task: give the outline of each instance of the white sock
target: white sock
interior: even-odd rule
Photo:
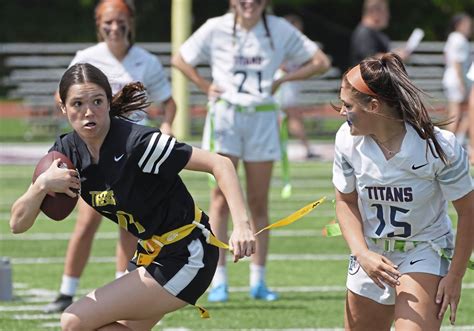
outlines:
[[[117,279],[121,277],[126,274],[126,271],[116,271],[115,275],[115,279]]]
[[[75,296],[78,287],[80,278],[75,277],[71,277],[63,274],[62,279],[62,281],[60,289],[60,293],[63,294],[71,296]]]
[[[266,267],[264,266],[258,265],[251,263],[250,266],[250,285],[251,287],[255,286],[266,279],[265,278]]]
[[[223,284],[227,285],[227,273],[226,266],[217,266],[215,274],[212,281],[212,288],[214,288],[218,286]]]

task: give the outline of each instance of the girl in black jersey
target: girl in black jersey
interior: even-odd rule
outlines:
[[[89,64],[76,64],[68,69],[62,77],[59,87],[61,107],[74,131],[59,137],[52,148],[68,156],[78,170],[57,168],[57,159],[12,206],[10,225],[13,233],[22,233],[32,227],[40,210],[40,205],[47,192],[61,192],[75,197],[75,190],[80,189],[82,198],[97,211],[132,233],[140,239],[135,256],[130,263],[128,274],[90,293],[67,308],[61,317],[62,329],[95,329],[106,327],[117,329],[150,329],[167,313],[196,302],[208,287],[216,267],[218,256],[215,238],[210,232],[208,217],[197,207],[178,174],[184,168],[213,174],[225,195],[231,210],[234,227],[229,243],[233,250],[234,261],[254,253],[255,243],[238,178],[231,161],[224,157],[183,144],[156,129],[138,125],[122,118],[128,112],[143,108],[146,104],[144,89],[140,83],[128,84],[113,98],[106,76],[97,68]]]

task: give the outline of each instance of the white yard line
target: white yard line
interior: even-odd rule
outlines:
[[[9,234],[4,234],[0,235],[0,241],[38,241],[61,240],[69,240],[72,233],[66,232],[68,233],[37,233],[15,234],[17,235]],[[302,229],[300,230],[274,230],[270,232],[271,236],[278,237],[321,237],[322,235],[320,231],[312,229]],[[118,239],[118,232],[98,232],[95,237],[95,239]]]
[[[348,260],[348,255],[342,254],[269,254],[268,260],[273,261],[343,261]],[[64,257],[20,257],[11,258],[11,263],[16,265],[37,264],[63,264],[65,259]],[[92,257],[89,259],[89,263],[115,263],[115,257],[111,256],[106,256],[104,257]],[[250,261],[249,257],[242,260],[245,261]],[[228,261],[231,261],[230,257]]]

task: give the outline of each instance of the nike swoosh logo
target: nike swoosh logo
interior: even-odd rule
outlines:
[[[414,260],[410,261],[410,265],[414,265],[414,264],[419,262],[422,261],[427,260],[425,259],[417,259],[419,260]]]
[[[114,161],[117,162],[121,160],[124,155],[124,154],[121,155],[117,157],[118,156],[114,156]]]
[[[412,170],[416,170],[421,168],[429,164],[427,163],[423,164],[418,166],[412,165]]]

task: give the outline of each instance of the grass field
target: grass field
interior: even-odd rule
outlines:
[[[287,200],[280,199],[279,167],[275,169],[271,192],[271,223],[287,215],[306,204],[323,196],[327,196],[327,201],[303,219],[287,227],[272,232],[268,271],[268,285],[280,292],[281,300],[269,303],[248,299],[248,260],[229,265],[231,300],[224,304],[209,304],[203,296],[199,303],[210,310],[211,319],[201,321],[194,307],[189,307],[165,317],[155,330],[212,329],[251,329],[255,330],[270,329],[337,329],[343,327],[343,316],[348,250],[342,238],[325,238],[320,233],[324,225],[334,219],[334,209],[331,201],[334,197],[331,181],[331,164],[327,162],[305,162],[293,164],[293,196]],[[59,330],[59,315],[45,315],[40,309],[55,296],[59,287],[67,241],[74,224],[75,213],[63,222],[54,222],[41,215],[32,229],[25,234],[15,236],[9,233],[8,222],[11,203],[22,193],[31,180],[33,166],[0,166],[0,256],[9,256],[13,262],[14,302],[0,302],[0,330]],[[104,220],[97,236],[90,261],[81,280],[81,295],[109,281],[114,277],[114,254],[117,235],[116,224]],[[444,320],[445,330],[474,330],[474,271],[468,271],[464,279],[462,299],[458,310],[457,327],[448,327],[448,318]],[[202,209],[207,210],[209,201],[206,175],[184,171],[181,175]]]

